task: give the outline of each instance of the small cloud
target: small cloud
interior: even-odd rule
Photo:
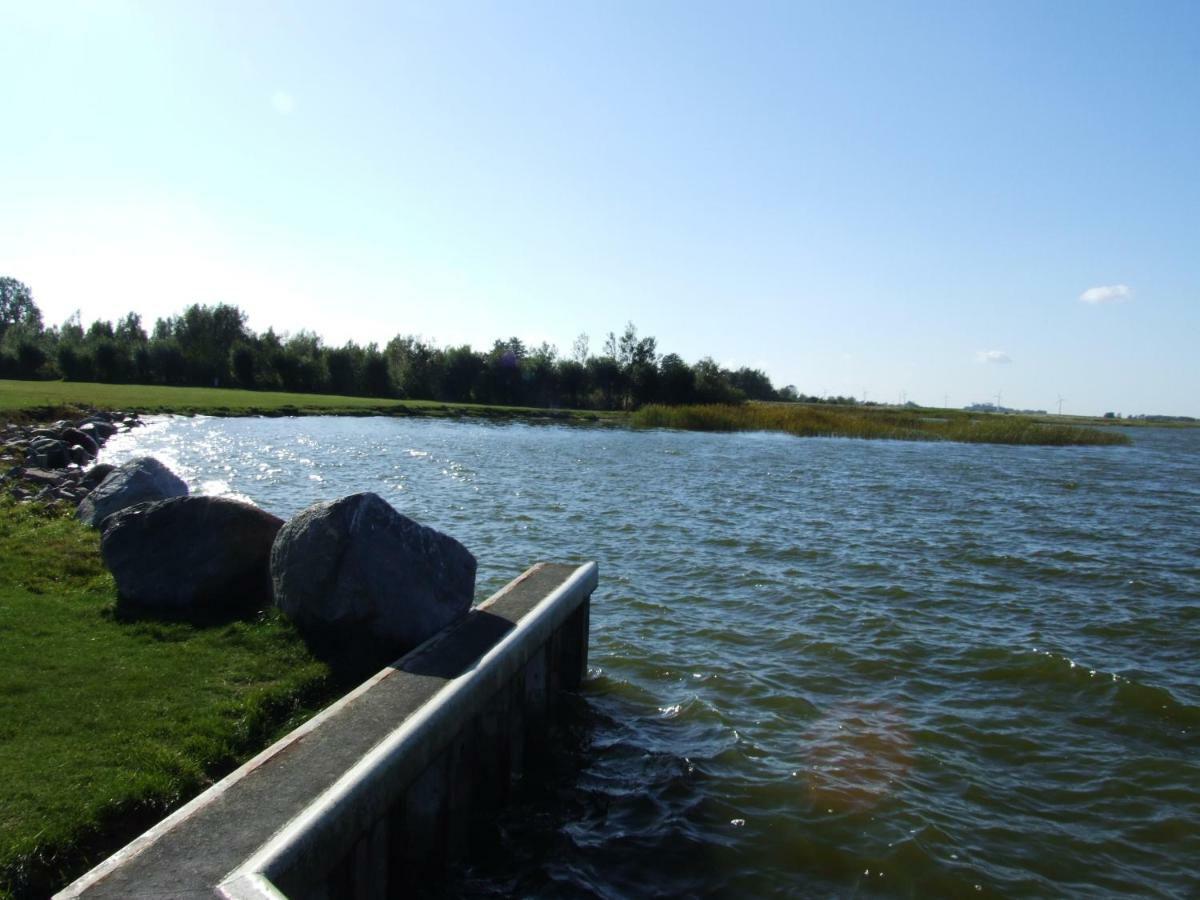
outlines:
[[[272,105],[277,112],[283,115],[290,115],[295,109],[297,104],[293,95],[286,91],[282,90],[277,90],[272,94],[271,99]]]
[[[1134,291],[1127,285],[1121,284],[1092,287],[1084,291],[1079,297],[1080,302],[1093,305],[1121,303],[1131,299]]]
[[[998,350],[981,350],[976,352],[976,361],[982,363],[999,364],[1004,365],[1011,364],[1012,359],[1008,353]]]

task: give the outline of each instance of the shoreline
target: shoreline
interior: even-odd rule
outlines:
[[[1132,427],[1198,428],[1200,423],[997,413],[980,413],[948,409],[749,402],[738,405],[647,406],[631,412],[518,407],[324,395],[263,392],[229,388],[202,388],[68,382],[29,382],[0,380],[0,424],[27,425],[103,411],[132,410],[142,415],[212,416],[218,418],[262,417],[267,418],[320,416],[414,418],[625,428],[667,428],[695,431],[775,431],[803,437],[837,437],[1025,445],[1125,445],[1131,441],[1123,432]]]

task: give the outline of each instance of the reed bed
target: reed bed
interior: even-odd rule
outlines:
[[[734,431],[780,431],[803,437],[845,437],[865,439],[919,440],[1026,445],[1123,445],[1131,442],[1125,435],[1105,430],[1058,424],[1046,424],[1027,416],[1000,414],[972,414],[955,411],[903,410],[886,408],[763,403],[748,403],[736,405],[721,404],[676,406],[648,405],[632,414],[633,427],[729,432]]]

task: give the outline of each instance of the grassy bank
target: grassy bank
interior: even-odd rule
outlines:
[[[558,410],[409,400],[399,401],[376,398],[252,391],[238,389],[122,385],[76,382],[0,380],[0,413],[14,419],[43,420],[64,416],[83,408],[136,410],[143,413],[172,413],[223,416],[256,415],[369,415],[551,420],[569,422],[591,422],[622,419],[622,414],[573,410]]]
[[[314,656],[289,622],[272,612],[250,621],[228,621],[203,627],[147,620],[123,621],[115,612],[115,585],[99,559],[97,534],[66,517],[1,498],[0,505],[0,694],[0,896],[45,896],[101,859],[328,701],[345,686],[328,665]]]
[[[780,431],[800,436],[829,436],[871,439],[940,440],[980,443],[1044,445],[1102,445],[1129,444],[1129,438],[1116,432],[1058,424],[1047,424],[1026,416],[970,413],[946,410],[905,410],[888,408],[751,403],[742,405],[677,406],[646,406],[634,413],[631,420],[634,427],[653,428],[658,427],[705,431]]]

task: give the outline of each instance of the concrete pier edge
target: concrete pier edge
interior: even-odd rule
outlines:
[[[162,890],[163,861],[144,861],[145,856],[162,857],[178,829],[205,830],[198,825],[222,814],[247,780],[271,781],[258,773],[293,764],[318,739],[353,719],[373,699],[371,691],[410,680],[417,687],[409,692],[423,699],[309,802],[281,821],[250,855],[236,856],[209,877],[205,886],[179,884],[179,896],[220,896],[232,900],[259,900],[311,893],[314,883],[324,884],[338,860],[365,858],[370,839],[413,783],[434,767],[462,731],[498,697],[523,692],[532,708],[514,711],[512,728],[543,713],[550,689],[579,684],[586,661],[589,599],[598,582],[598,566],[590,561],[578,566],[538,563],[456,622],[324,709],[67,887],[55,897],[109,896],[119,886],[131,896],[158,896]],[[462,671],[437,671],[438,660],[472,650]],[[388,879],[385,863],[376,856],[368,864],[385,869],[377,878]],[[145,868],[153,868],[155,877],[138,883]],[[529,692],[531,684],[539,687],[540,699]]]
[[[417,775],[430,763],[434,746],[442,747],[472,713],[471,707],[481,703],[522,667],[576,608],[563,601],[589,596],[598,582],[598,566],[591,562],[579,567],[571,577],[545,598],[467,672],[446,684],[435,697],[397,728],[281,832],[218,886],[219,895],[230,900],[260,900],[285,897],[274,887],[274,881],[297,866],[319,846],[341,834],[343,843],[352,846],[356,832],[345,828],[345,817],[375,819],[368,809],[385,804],[379,797],[394,796],[397,784],[401,785]],[[426,643],[436,644],[440,634]]]

